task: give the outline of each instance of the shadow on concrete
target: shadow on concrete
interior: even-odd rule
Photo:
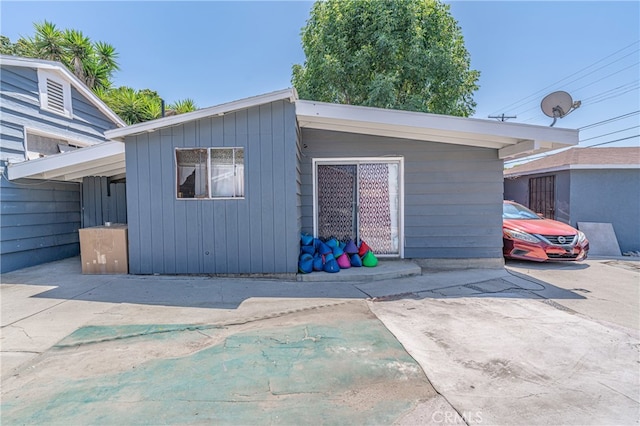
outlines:
[[[524,267],[532,269],[541,270],[583,270],[589,268],[589,265],[587,263],[571,261],[538,262],[510,259],[505,259],[505,266],[512,266],[522,268]]]
[[[79,258],[72,258],[5,274],[1,277],[4,284],[47,286],[52,288],[30,296],[36,298],[79,300],[99,302],[223,309],[235,309],[244,301],[251,298],[322,299],[372,299],[376,301],[395,300],[405,298],[461,298],[473,297],[547,299],[585,299],[581,295],[506,269],[478,269],[447,271],[435,271],[423,270],[421,275],[363,282],[355,281],[331,281],[303,282],[269,279],[227,278],[200,276],[81,275]]]

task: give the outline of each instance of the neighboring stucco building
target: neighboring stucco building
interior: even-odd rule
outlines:
[[[575,227],[581,222],[611,223],[613,227],[622,252],[640,250],[640,147],[605,147],[583,148],[576,147],[505,170],[504,175],[505,198],[516,201],[548,217],[568,223]]]
[[[502,265],[502,236],[503,160],[577,144],[578,131],[430,114],[313,102],[300,100],[291,88],[188,113],[107,131],[106,138],[125,142],[128,222],[129,226],[129,271],[134,274],[213,273],[296,273],[300,231],[323,237],[364,238],[379,256],[414,259],[422,265],[453,266]]]
[[[60,63],[40,60],[0,55],[0,206],[0,271],[4,272],[79,254],[78,230],[82,222],[81,182],[88,169],[101,164],[106,152],[125,158],[122,143],[107,143],[103,132],[126,124]],[[56,173],[52,161],[72,162],[77,168],[65,170],[63,175]],[[121,169],[110,176],[124,175],[124,168],[120,163]],[[27,177],[37,179],[21,179]]]

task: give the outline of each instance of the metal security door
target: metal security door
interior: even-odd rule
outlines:
[[[401,184],[401,160],[368,160],[343,160],[339,162],[317,161],[314,168],[316,176],[315,183],[316,202],[315,206],[315,232],[318,237],[325,238],[335,237],[344,241],[350,239],[365,240],[377,255],[401,256]]]
[[[541,213],[546,218],[551,219],[555,219],[555,176],[548,176],[533,178],[529,179],[529,208],[537,213]]]

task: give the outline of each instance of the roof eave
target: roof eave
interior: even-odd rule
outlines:
[[[384,136],[496,149],[500,159],[514,159],[533,154],[578,144],[578,131],[576,130],[527,125],[415,112],[297,100],[296,105],[296,113],[300,127]]]
[[[8,180],[12,180],[24,178],[53,180],[60,181],[80,182],[85,176],[97,176],[116,177],[125,173],[125,148],[123,143],[118,141],[106,142],[64,153],[33,160],[10,164],[7,167]]]
[[[196,120],[213,116],[221,116],[232,112],[257,106],[281,100],[288,100],[293,103],[297,98],[297,92],[292,88],[282,90],[226,103],[211,107],[200,109],[193,112],[170,116],[128,126],[124,128],[110,130],[105,132],[105,138],[116,140],[124,140],[124,137],[139,134],[153,132],[159,129],[173,126]]]

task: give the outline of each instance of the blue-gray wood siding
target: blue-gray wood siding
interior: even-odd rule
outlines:
[[[403,156],[404,163],[404,258],[425,259],[449,259],[502,258],[502,229],[503,163],[497,156],[497,150],[461,146],[457,145],[406,140],[402,139],[302,129],[302,231],[311,233],[313,229],[313,203],[312,158],[321,158]]]
[[[297,168],[297,131],[294,106],[286,101],[278,101],[215,117],[205,118],[152,132],[126,138],[127,192],[129,255],[129,271],[134,274],[164,273],[169,274],[231,274],[296,273],[299,248],[299,202]],[[209,200],[176,198],[175,149],[191,147],[241,147],[245,149],[245,199]]]
[[[73,116],[69,118],[40,109],[37,69],[2,65],[0,76],[0,171],[2,175],[0,186],[0,225],[2,229],[0,236],[1,270],[4,272],[72,256],[79,255],[79,237],[77,232],[81,222],[81,200],[80,183],[60,183],[36,180],[22,180],[18,182],[7,182],[6,177],[6,161],[25,161],[25,127],[64,139],[79,140],[91,144],[105,142],[103,131],[118,127],[75,88],[71,89]]]
[[[82,227],[85,228],[104,225],[105,222],[118,223],[127,223],[126,204],[126,185],[124,182],[118,183],[110,182],[109,177],[84,177],[82,183]]]
[[[37,70],[33,68],[7,66],[3,65],[0,74],[0,112],[2,116],[2,123],[0,127],[0,161],[14,160],[21,161],[25,159],[24,148],[24,127],[55,135],[61,139],[67,138],[84,141],[89,144],[105,142],[103,131],[118,127],[113,122],[72,86],[71,91],[73,113],[71,119],[40,108]]]
[[[80,185],[76,183],[52,182],[40,182],[32,180],[21,180],[17,182],[8,182],[3,176],[0,180],[1,203],[0,232],[2,238],[0,242],[0,268],[3,273],[14,270],[77,255],[79,254],[79,238],[78,231],[81,219],[80,204]]]

